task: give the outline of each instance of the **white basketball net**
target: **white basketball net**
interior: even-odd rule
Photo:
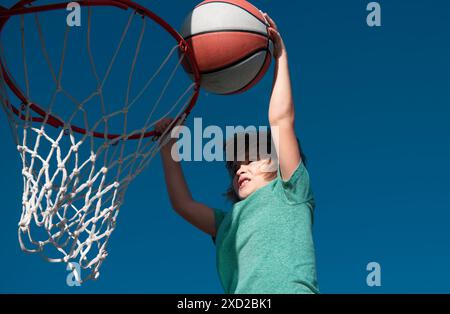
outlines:
[[[63,85],[65,54],[69,30],[64,37],[64,47],[57,72],[48,54],[38,16],[44,13],[35,14],[36,30],[39,34],[42,52],[55,84],[52,101],[45,106],[47,114],[42,121],[32,120],[36,115],[30,108],[32,102],[21,105],[19,116],[12,113],[12,105],[9,101],[4,78],[0,80],[1,101],[5,111],[9,117],[22,162],[23,189],[22,208],[18,231],[20,246],[26,252],[39,253],[51,262],[77,263],[90,274],[74,272],[79,282],[99,277],[99,269],[108,254],[107,247],[109,238],[116,227],[117,217],[129,183],[144,169],[159,150],[161,144],[151,138],[145,138],[144,134],[152,130],[157,121],[165,116],[180,117],[179,122],[184,120],[183,112],[192,97],[195,84],[190,84],[173,105],[167,107],[165,115],[155,116],[155,112],[175,74],[180,68],[181,59],[177,61],[152,108],[146,117],[145,124],[138,129],[129,130],[127,115],[174,55],[176,59],[177,46],[172,48],[154,75],[150,76],[138,94],[133,98],[130,93],[134,69],[144,35],[147,20],[132,11],[103,78],[99,75],[90,50],[90,40],[88,35],[87,42],[91,69],[97,81],[97,88],[83,100],[76,100]],[[101,101],[102,113],[95,123],[91,125],[86,118],[83,128],[87,130],[86,135],[72,131],[72,118],[79,114],[85,115],[88,101],[94,97],[105,98],[102,88],[115,64],[117,55],[122,48],[130,26],[137,18],[142,25],[142,31],[139,36],[130,70],[124,77],[127,89],[127,96],[120,111],[108,112],[106,103]],[[56,95],[62,95],[74,104],[75,109],[68,119],[64,119],[64,127],[56,128],[47,123],[50,115],[57,116],[54,110],[58,105]],[[31,100],[30,86],[33,82],[29,79],[25,36],[22,28],[22,52],[25,89],[24,95]],[[108,138],[108,120],[123,116],[122,135],[116,138]],[[100,138],[93,136],[101,124],[104,137]],[[89,8],[88,34],[90,34],[91,9]],[[138,135],[138,139],[128,139],[134,135]],[[7,45],[2,42],[2,51]],[[2,64],[7,65],[7,60],[3,60]],[[47,252],[48,247],[54,248]]]

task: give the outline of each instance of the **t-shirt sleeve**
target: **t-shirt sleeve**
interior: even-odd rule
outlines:
[[[224,211],[218,209],[214,209],[214,214],[215,222],[216,234],[226,214]],[[212,237],[213,242],[215,243],[215,237]]]
[[[310,180],[308,172],[302,161],[300,162],[296,169],[288,181],[284,181],[281,175],[281,171],[282,170],[278,169],[278,178],[277,178],[280,182],[282,196],[283,196],[287,203],[292,204],[299,204],[309,202],[313,203],[314,198],[310,184]]]

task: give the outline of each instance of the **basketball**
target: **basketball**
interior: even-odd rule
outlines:
[[[202,2],[186,17],[180,32],[187,44],[192,50],[201,75],[201,85],[205,90],[217,94],[231,94],[240,93],[248,90],[260,81],[269,68],[273,52],[273,44],[268,32],[268,24],[260,11],[246,0],[225,0],[218,1],[208,0]],[[192,72],[187,62],[183,61],[183,66],[188,73]]]

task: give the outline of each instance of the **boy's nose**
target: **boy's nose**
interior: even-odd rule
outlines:
[[[242,163],[236,173],[237,175],[241,175],[243,173],[247,172],[248,166],[249,165],[243,164]]]

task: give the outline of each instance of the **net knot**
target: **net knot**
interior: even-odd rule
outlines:
[[[179,45],[179,49],[183,52],[181,53],[186,53],[188,49],[188,47],[185,41],[183,40],[181,41],[180,41]]]

